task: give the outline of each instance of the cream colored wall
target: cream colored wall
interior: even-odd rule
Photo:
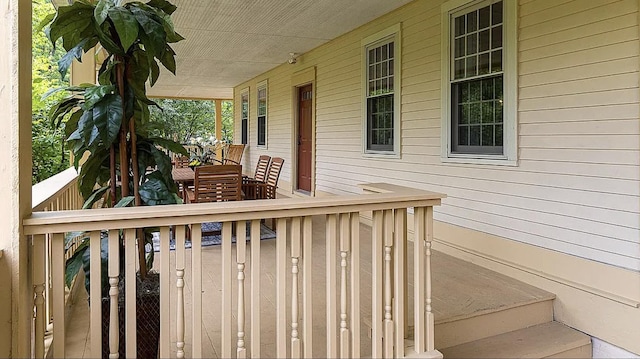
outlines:
[[[518,159],[518,166],[501,166],[443,163],[440,158],[441,124],[440,2],[436,1],[416,1],[301,56],[295,65],[285,64],[235,88],[237,97],[241,89],[251,86],[250,144],[255,144],[255,83],[269,79],[269,142],[268,154],[284,156],[290,164],[291,98],[291,74],[309,67],[316,66],[316,195],[358,193],[357,183],[386,181],[448,194],[434,216],[445,230],[435,233],[439,242],[460,256],[509,273],[556,293],[556,315],[559,320],[639,354],[640,344],[634,331],[640,321],[640,310],[632,305],[640,300],[640,162],[638,1],[634,0],[599,0],[589,1],[521,0],[518,9]],[[400,159],[365,158],[362,154],[361,40],[396,23],[402,23],[402,151]],[[529,269],[544,268],[547,277],[531,274]],[[512,266],[524,258],[536,258],[522,267]],[[291,181],[290,167],[285,166],[282,179]],[[261,153],[250,145],[251,162]],[[482,259],[491,253],[496,259]]]
[[[0,207],[0,250],[4,251],[0,263],[0,357],[28,357],[30,345],[30,321],[32,317],[31,307],[27,304],[31,302],[32,289],[28,279],[28,249],[27,238],[22,233],[21,220],[31,209],[31,1],[12,1],[0,7],[0,67],[0,117],[3,121],[3,129],[0,133],[0,171],[3,179],[0,191],[1,202]]]

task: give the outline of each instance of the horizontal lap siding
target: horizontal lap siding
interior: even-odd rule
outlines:
[[[309,66],[316,66],[316,191],[338,194],[360,193],[357,183],[381,181],[442,192],[448,195],[434,215],[438,220],[519,241],[630,269],[640,270],[640,139],[638,77],[638,1],[522,0],[519,7],[519,40],[518,167],[442,163],[440,158],[441,122],[440,4],[436,1],[417,1],[301,56],[302,67],[282,65],[269,73],[269,148],[290,154],[291,74]],[[401,132],[401,159],[371,158],[362,154],[362,135],[361,40],[396,23],[402,23]],[[291,179],[290,168],[282,174]],[[276,136],[274,128],[284,132]]]

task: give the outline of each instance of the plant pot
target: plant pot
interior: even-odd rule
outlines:
[[[160,310],[159,277],[158,273],[149,273],[143,284],[138,279],[136,298],[136,322],[137,358],[157,358],[160,332]],[[125,321],[124,281],[121,281],[118,305],[119,331],[119,358],[126,358],[125,351],[126,346]],[[109,358],[109,332],[110,310],[110,298],[102,298],[102,358]]]

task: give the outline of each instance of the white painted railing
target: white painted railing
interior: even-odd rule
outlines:
[[[36,325],[41,325],[42,302],[52,297],[53,321],[64,320],[64,233],[81,230],[90,232],[91,258],[100,258],[100,233],[108,233],[109,253],[108,269],[110,305],[108,322],[102,323],[100,281],[90,281],[90,357],[102,357],[101,326],[109,326],[109,351],[111,357],[117,357],[119,344],[118,330],[123,326],[126,333],[126,357],[136,357],[136,321],[135,279],[137,267],[136,229],[158,227],[160,240],[159,262],[160,282],[160,357],[203,357],[203,318],[201,222],[222,222],[221,268],[220,339],[220,357],[261,357],[261,351],[261,302],[263,298],[259,280],[245,282],[245,278],[261,278],[260,222],[265,219],[274,219],[276,224],[275,265],[275,311],[270,317],[275,318],[275,357],[313,357],[312,335],[314,304],[313,262],[323,260],[312,248],[312,230],[312,215],[326,215],[326,303],[322,309],[326,314],[326,357],[361,357],[361,336],[360,213],[372,213],[372,334],[371,357],[402,357],[413,353],[405,352],[407,280],[405,276],[407,236],[407,208],[414,208],[414,294],[409,303],[416,314],[412,350],[419,354],[434,357],[439,354],[434,348],[433,331],[434,325],[431,301],[430,252],[432,235],[433,205],[439,205],[443,195],[384,184],[371,184],[363,187],[372,194],[306,199],[290,199],[54,212],[39,212],[24,220],[25,232],[33,237],[33,262],[43,262],[50,253],[53,289],[50,293],[43,292],[44,268],[34,267]],[[53,330],[53,358],[65,357],[65,325],[54,325]],[[120,278],[125,278],[125,320],[121,323],[118,316],[118,293]],[[92,278],[100,277],[100,261],[91,259]],[[124,274],[119,265],[119,242],[124,241]],[[248,257],[245,225],[251,225],[250,252]],[[175,231],[176,243],[174,255],[170,250],[170,231]],[[189,227],[192,250],[184,249]],[[51,252],[47,253],[45,246],[47,236],[51,239]],[[190,286],[190,299],[185,292],[185,286]],[[36,350],[34,357],[42,357],[43,352]],[[233,227],[238,238],[232,243]],[[253,304],[247,313],[246,305],[249,301]],[[173,268],[169,259],[175,255]]]
[[[45,334],[53,330],[53,315],[51,295],[53,289],[52,266],[52,255],[51,237],[47,235],[35,244],[33,249],[46,253],[45,257],[32,261],[34,292],[35,323],[34,327],[35,331],[34,336],[43,340],[34,341],[36,353],[44,354],[44,340]],[[51,211],[75,210],[81,208],[83,201],[77,189],[77,171],[72,167],[32,186],[32,212]],[[69,244],[70,248],[66,253],[65,260],[69,258],[80,243],[75,241]]]

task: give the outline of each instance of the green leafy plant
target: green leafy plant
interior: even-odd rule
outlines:
[[[79,189],[85,201],[84,208],[90,208],[100,201],[110,207],[173,204],[180,202],[171,173],[171,160],[163,149],[186,155],[186,150],[172,140],[150,136],[149,106],[158,106],[146,96],[146,84],[154,85],[158,79],[161,65],[174,74],[176,69],[175,53],[170,45],[184,39],[175,30],[170,16],[177,8],[166,0],[151,0],[146,3],[109,0],[76,0],[72,5],[59,7],[55,13],[47,16],[43,22],[47,26],[45,30],[54,46],[60,39],[66,53],[58,62],[59,73],[64,78],[74,59],[80,61],[84,53],[97,49],[105,58],[97,72],[98,84],[62,87],[49,91],[48,95],[62,91],[68,94],[50,108],[49,118],[56,127],[64,127],[67,145],[73,154],[75,167],[80,169],[78,180]],[[83,244],[67,265],[67,269],[80,269],[80,263],[88,246]],[[145,256],[145,245],[139,245],[140,273],[144,279],[149,267],[149,258]],[[149,241],[150,236],[139,231],[138,238],[145,242]]]

